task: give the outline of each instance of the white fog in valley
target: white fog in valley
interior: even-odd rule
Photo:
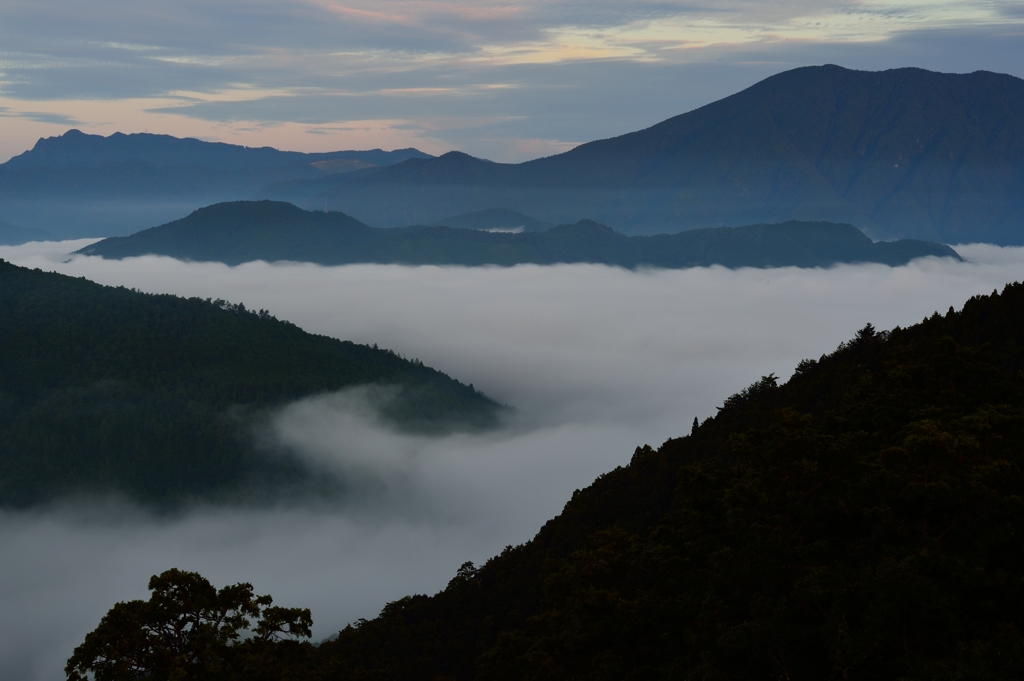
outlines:
[[[825,270],[712,268],[638,271],[587,265],[456,268],[361,265],[329,268],[303,264],[252,263],[236,267],[151,257],[114,261],[67,255],[87,241],[0,247],[0,259],[149,292],[227,299],[295,323],[308,331],[385,347],[430,365],[514,408],[511,418],[497,432],[430,437],[391,432],[377,421],[364,388],[302,400],[275,413],[268,431],[308,460],[363,482],[363,490],[340,503],[241,509],[196,507],[176,517],[154,518],[116,500],[76,500],[32,512],[0,512],[0,660],[0,679],[58,679],[71,651],[116,601],[145,597],[148,576],[172,567],[199,571],[218,586],[246,580],[281,605],[311,607],[316,638],[324,638],[358,617],[374,617],[387,600],[441,590],[465,560],[481,563],[505,546],[527,541],[571,496],[601,473],[628,462],[635,447],[688,433],[694,417],[710,417],[726,397],[771,371],[786,380],[799,360],[832,351],[868,322],[881,329],[908,324],[1024,277],[1024,249],[974,245],[956,247],[968,262],[926,259],[896,269],[875,265],[841,266]]]

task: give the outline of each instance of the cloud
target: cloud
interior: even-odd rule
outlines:
[[[79,124],[79,121],[72,117],[57,113],[40,112],[30,111],[16,111],[6,107],[0,107],[0,117],[14,118],[12,117],[24,118],[32,121],[71,126]]]
[[[360,390],[302,400],[280,410],[266,425],[270,440],[349,482],[351,493],[341,503],[308,502],[261,509],[195,508],[177,517],[152,518],[114,500],[79,500],[31,512],[0,512],[0,610],[10,615],[0,625],[0,677],[29,681],[57,678],[68,655],[116,600],[144,597],[148,576],[173,566],[199,571],[219,585],[248,580],[283,605],[312,606],[317,636],[324,637],[358,617],[373,617],[387,600],[442,589],[463,561],[482,562],[505,547],[529,539],[571,496],[601,473],[628,461],[634,447],[686,433],[693,418],[711,416],[726,397],[770,371],[787,378],[798,360],[831,351],[869,321],[880,329],[907,324],[1024,277],[1024,248],[958,247],[968,263],[926,259],[904,267],[844,266],[828,269],[630,271],[600,266],[465,268],[374,266],[323,267],[301,264],[189,264],[157,257],[112,261],[66,255],[87,242],[0,247],[0,257],[17,263],[149,291],[229,299],[294,322],[309,331],[385,346],[434,366],[516,408],[515,416],[496,432],[432,437],[394,433],[382,426],[372,405],[384,397]]]
[[[0,106],[48,113],[47,125],[61,125],[57,116],[77,119],[89,133],[148,129],[259,145],[267,143],[267,129],[288,124],[295,127],[275,132],[274,144],[310,150],[331,137],[305,133],[367,121],[398,121],[419,128],[413,142],[433,151],[454,148],[503,161],[516,161],[565,149],[572,144],[633,130],[700,106],[789,67],[830,62],[877,69],[911,65],[960,72],[984,68],[1023,75],[1019,35],[1024,18],[1014,7],[984,2],[866,3],[756,2],[749,0],[709,3],[667,1],[617,2],[568,0],[515,2],[322,0],[181,2],[174,4],[101,0],[84,4],[63,0],[15,1],[0,4]],[[13,154],[31,146],[40,127],[18,130],[19,142],[0,139],[0,149]],[[383,146],[395,131],[382,123],[358,147]],[[434,133],[439,120],[461,121]],[[486,118],[495,121],[484,128],[473,123]]]

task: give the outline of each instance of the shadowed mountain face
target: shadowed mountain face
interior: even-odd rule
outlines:
[[[717,264],[729,267],[826,267],[837,263],[870,262],[899,265],[922,256],[959,257],[949,246],[912,240],[875,243],[852,225],[795,221],[779,224],[693,230],[671,235],[627,236],[587,219],[537,232],[492,232],[443,226],[415,226],[392,229],[374,229],[340,212],[308,212],[283,202],[260,201],[217,204],[197,211],[183,219],[126,237],[113,237],[84,248],[79,253],[115,258],[155,254],[200,261],[218,261],[233,265],[254,260],[291,260],[333,265],[353,263],[392,263],[472,266],[571,263],[598,263],[632,268],[643,266],[674,268]]]
[[[464,562],[444,589],[432,596],[413,594],[383,605],[378,618],[358,620],[321,644],[261,649],[257,664],[224,665],[223,679],[512,681],[720,680],[854,681],[912,679],[1014,680],[1024,677],[1024,448],[1024,284],[1010,284],[999,294],[971,297],[960,312],[935,313],[918,325],[879,333],[869,324],[831,354],[800,362],[784,386],[769,374],[724,401],[717,415],[699,424],[680,423],[682,434],[656,448],[637,446],[630,461],[574,492],[562,510],[525,543],[508,547],[479,567]]]
[[[153,134],[115,134],[105,137],[70,130],[62,136],[40,139],[34,148],[0,165],[0,219],[47,230],[65,238],[129,233],[173,219],[199,207],[219,201],[249,198],[266,184],[299,179],[313,180],[351,172],[364,172],[413,158],[429,157],[416,149],[324,152],[313,154],[280,151],[268,147],[254,148]]]
[[[266,188],[263,197],[287,199],[312,208],[327,204],[380,227],[438,220],[447,215],[503,206],[552,222],[567,223],[587,215],[627,233],[660,233],[705,227],[798,219],[851,222],[876,237],[910,237],[948,243],[986,241],[1002,244],[1024,244],[1024,80],[994,73],[942,74],[912,68],[869,73],[826,66],[801,68],[773,76],[741,92],[638,132],[585,144],[563,154],[516,165],[496,164],[453,152],[435,159],[411,160],[364,177],[339,177],[325,184]]]
[[[482,394],[417,361],[404,360],[391,351],[307,333],[292,324],[225,302],[146,294],[37,270],[30,270],[0,260],[0,508],[29,506],[70,494],[118,492],[145,503],[170,507],[192,499],[256,501],[290,491],[309,492],[313,473],[286,452],[270,448],[255,431],[268,411],[300,398],[361,386],[376,386],[381,416],[402,429],[432,432],[490,427],[497,424],[499,406]],[[335,493],[343,481],[317,479],[316,490]]]

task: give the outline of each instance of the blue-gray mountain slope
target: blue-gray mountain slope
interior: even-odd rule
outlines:
[[[959,257],[949,246],[912,240],[875,243],[850,224],[791,221],[779,224],[762,224],[733,228],[712,228],[649,236],[627,236],[587,219],[538,232],[498,233],[444,226],[415,226],[387,229],[370,227],[342,213],[307,212],[288,203],[261,201],[224,203],[201,209],[185,218],[126,237],[113,237],[81,249],[83,254],[117,258],[155,254],[189,260],[222,262],[233,265],[255,260],[312,262],[328,265],[356,263],[390,263],[468,266],[573,263],[598,263],[632,268],[645,266],[671,268],[718,265],[730,267],[826,267],[837,263],[870,262],[900,265],[920,256]]]
[[[40,139],[33,148],[0,165],[0,220],[46,230],[64,238],[126,234],[177,218],[202,206],[221,201],[251,198],[262,186],[288,180],[313,180],[349,172],[363,172],[412,158],[429,157],[415,149],[324,152],[313,154],[280,151],[269,147],[255,148],[154,134],[115,134],[105,137],[69,130],[65,135]]]
[[[519,164],[497,164],[454,152],[435,159],[413,159],[362,177],[341,176],[315,187],[304,197],[295,182],[286,198],[313,209],[328,205],[379,227],[431,221],[450,215],[501,206],[560,224],[588,216],[626,233],[645,234],[796,219],[853,223],[875,237],[907,237],[950,243],[982,241],[1004,244],[1024,244],[1024,79],[994,73],[946,74],[908,68],[877,72],[856,71],[830,65],[795,69],[773,76],[737,94],[634,133],[582,145],[566,153]],[[271,188],[261,196],[278,198]]]

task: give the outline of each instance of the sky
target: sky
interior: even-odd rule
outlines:
[[[506,547],[529,540],[545,521],[559,513],[574,491],[629,460],[635,447],[686,434],[694,417],[705,419],[729,396],[771,372],[787,380],[799,360],[830,352],[870,321],[880,330],[908,324],[1024,277],[1024,248],[957,246],[967,262],[924,258],[897,269],[875,264],[827,268],[630,270],[594,265],[525,266],[472,268],[250,263],[236,267],[150,256],[117,261],[67,255],[85,242],[0,247],[0,259],[145,291],[225,299],[270,312],[311,332],[387,347],[444,371],[514,408],[503,427],[483,434],[428,437],[391,432],[377,417],[363,389],[301,400],[271,415],[264,431],[312,463],[364,484],[341,502],[250,508],[198,506],[172,517],[152,517],[117,499],[79,499],[25,512],[0,511],[0,612],[16,614],[0,620],[0,679],[39,681],[59,678],[66,659],[115,601],[146,597],[147,578],[171,567],[198,571],[219,587],[246,580],[281,606],[312,607],[315,637],[324,638],[359,617],[374,617],[385,603],[413,593],[436,593],[466,560],[480,564]]]
[[[990,70],[1024,77],[1024,4],[1018,0],[866,0],[839,2],[800,0],[182,0],[6,0],[0,4],[0,162],[31,147],[38,138],[61,134],[72,127],[96,134],[149,131],[240,144],[306,151],[414,147],[436,154],[455,149],[497,161],[515,162],[564,151],[579,143],[636,130],[734,93],[768,76],[797,66],[830,63],[869,71],[910,66],[950,72]]]

